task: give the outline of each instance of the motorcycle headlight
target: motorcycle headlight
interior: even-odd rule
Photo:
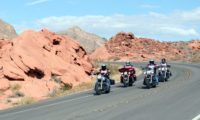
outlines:
[[[124,75],[128,75],[128,72],[124,72]]]
[[[103,76],[99,75],[98,74],[97,79],[101,79],[101,77]]]

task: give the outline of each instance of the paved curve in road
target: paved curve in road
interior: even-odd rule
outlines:
[[[89,91],[59,98],[47,100],[37,103],[31,105],[18,107],[2,111],[0,111],[0,120],[191,120],[197,116],[200,112],[200,65],[179,64],[177,63],[172,66],[173,76],[169,82],[164,83],[160,83],[157,88],[149,89],[145,89],[142,84],[142,76],[140,76],[134,87],[124,88],[118,84],[112,87],[112,91],[110,94],[106,94],[98,96],[94,95],[93,91]]]

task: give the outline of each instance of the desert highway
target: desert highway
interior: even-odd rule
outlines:
[[[138,80],[133,87],[125,88],[121,87],[119,83],[113,86],[110,94],[105,94],[98,96],[94,95],[92,90],[67,96],[49,100],[47,100],[37,103],[31,105],[18,107],[6,110],[0,111],[0,120],[198,120],[200,112],[200,65],[192,64],[187,64],[174,63],[172,66],[173,77],[168,82],[164,83],[160,83],[158,87],[150,89],[145,89],[142,84],[142,76],[139,76]],[[139,66],[141,64],[136,64]]]

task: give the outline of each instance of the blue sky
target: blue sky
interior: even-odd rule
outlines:
[[[175,40],[187,40],[196,39],[200,38],[200,0],[133,0],[8,0],[4,1],[1,1],[0,14],[0,18],[9,23],[13,25],[16,29],[18,33],[20,33],[28,29],[33,29],[38,30],[42,28],[47,28],[53,31],[57,31],[64,30],[70,27],[75,26],[79,26],[86,31],[94,33],[104,37],[108,38],[114,35],[118,32],[122,31],[129,32],[133,32],[136,36],[143,37],[148,37],[158,39],[163,41],[168,40],[174,41]]]

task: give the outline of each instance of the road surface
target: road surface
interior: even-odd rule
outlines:
[[[113,86],[110,94],[104,94],[99,96],[93,95],[94,91],[89,91],[72,95],[49,100],[44,101],[37,103],[31,105],[18,107],[2,111],[0,111],[0,120],[191,120],[193,119],[198,120],[198,116],[200,113],[200,65],[184,64],[179,64],[177,63],[172,65],[173,76],[168,82],[164,83],[160,83],[157,88],[149,89],[145,89],[142,84],[142,76],[140,76],[138,80],[133,87],[125,88],[121,87],[120,84]]]

